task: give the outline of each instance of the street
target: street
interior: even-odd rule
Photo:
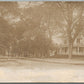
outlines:
[[[25,59],[0,59],[0,82],[84,82],[84,65],[74,65],[64,64],[50,63],[38,61],[31,60]]]

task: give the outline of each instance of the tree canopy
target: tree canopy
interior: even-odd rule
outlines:
[[[72,47],[74,42],[78,35],[83,32],[84,13],[83,9],[84,7],[84,3],[82,2],[45,2],[34,2],[31,1],[27,2],[0,2],[0,47],[1,52],[0,53],[5,55],[9,55],[13,56],[13,55],[17,56],[18,55],[22,56],[23,55],[28,56],[32,55],[33,56],[49,56],[50,50],[53,50],[55,45],[57,44],[53,44],[52,36],[57,36],[60,32],[61,34],[62,35],[58,38],[62,37],[67,39],[68,40],[69,52],[69,57],[71,57]]]

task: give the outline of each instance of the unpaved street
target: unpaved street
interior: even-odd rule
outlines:
[[[0,82],[84,82],[84,65],[76,65],[62,64],[50,63],[31,60],[25,59],[0,59]]]

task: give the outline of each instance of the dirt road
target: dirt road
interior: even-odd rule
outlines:
[[[34,61],[26,59],[0,59],[0,82],[84,82],[84,65],[72,65],[64,64],[48,63],[46,62]]]

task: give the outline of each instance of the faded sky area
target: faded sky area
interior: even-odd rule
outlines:
[[[26,8],[33,7],[43,4],[45,2],[34,2],[30,1],[28,2],[24,1],[26,2],[17,2],[19,6],[19,8],[23,8],[22,9]]]

